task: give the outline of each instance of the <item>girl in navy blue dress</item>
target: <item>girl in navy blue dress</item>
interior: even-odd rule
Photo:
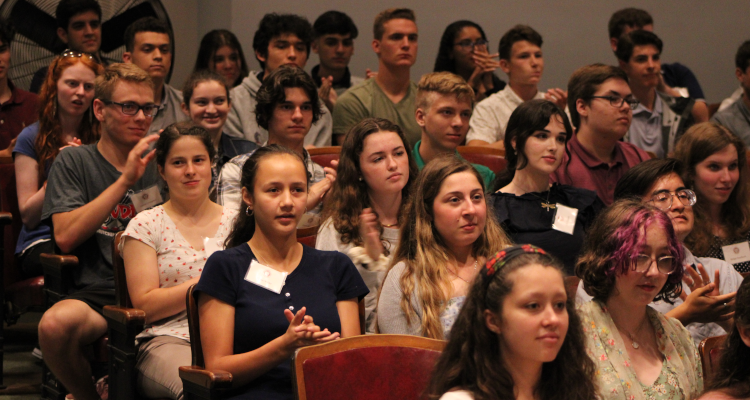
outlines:
[[[307,174],[303,160],[294,152],[277,145],[270,145],[257,150],[244,165],[242,172],[242,196],[245,207],[226,243],[227,250],[214,253],[208,260],[196,289],[200,317],[203,351],[207,369],[218,369],[232,373],[235,390],[229,398],[276,399],[293,399],[290,358],[297,348],[360,334],[357,302],[368,293],[368,289],[347,255],[337,252],[319,251],[299,244],[296,240],[296,226],[305,211],[307,196]]]

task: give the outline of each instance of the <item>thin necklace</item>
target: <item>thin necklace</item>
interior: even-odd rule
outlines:
[[[621,331],[625,333],[630,337],[632,346],[635,349],[639,349],[640,345],[635,341],[635,337],[642,329],[644,325],[648,318],[648,316],[645,317],[634,333],[631,333],[626,330],[618,325],[613,318],[613,321],[616,327]]]
[[[551,191],[552,190],[548,188],[547,192],[547,196],[546,199],[542,197],[535,194],[535,193],[531,191],[525,192],[527,193],[542,200],[541,205],[542,208],[546,208],[549,213],[550,209],[555,209],[557,205],[549,203],[549,198]],[[512,183],[510,184],[514,186],[515,186],[519,189],[524,190],[519,185]]]
[[[542,208],[546,208],[549,213],[550,209],[555,209],[557,205],[549,203],[549,198],[551,191],[552,190],[548,190],[546,200],[540,196],[539,196],[532,192],[528,192],[528,194],[530,194],[542,200],[541,206]]]
[[[460,276],[455,272],[454,272],[449,268],[447,268],[449,272],[461,280],[467,283],[468,284],[472,284],[470,283],[472,282],[468,281]],[[475,259],[473,270],[476,271],[477,269],[478,264],[478,260]]]
[[[390,228],[398,225],[398,223],[390,224],[382,224],[381,222],[381,226],[385,228]]]

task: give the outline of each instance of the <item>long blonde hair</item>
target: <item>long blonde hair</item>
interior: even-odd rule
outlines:
[[[443,182],[450,175],[467,171],[473,173],[484,190],[483,178],[470,163],[453,155],[443,155],[430,162],[420,173],[402,219],[401,237],[388,273],[399,261],[407,265],[399,281],[404,294],[399,304],[406,317],[407,323],[411,324],[416,312],[412,302],[413,293],[418,292],[420,296],[416,301],[421,306],[423,313],[421,325],[423,335],[429,338],[444,339],[443,330],[440,320],[440,315],[448,300],[451,292],[451,276],[445,266],[455,260],[434,225],[433,204]],[[496,221],[488,203],[486,222],[483,232],[474,243],[472,251],[475,257],[488,257],[505,247],[510,246],[511,241]]]

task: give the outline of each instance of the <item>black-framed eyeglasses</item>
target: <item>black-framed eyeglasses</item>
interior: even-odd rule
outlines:
[[[138,114],[139,110],[143,110],[144,115],[147,117],[153,117],[157,115],[159,108],[159,106],[152,104],[142,105],[142,106],[135,103],[130,102],[126,103],[121,103],[108,100],[101,100],[107,105],[116,105],[120,106],[123,114],[127,115],[134,116]]]
[[[673,204],[673,197],[675,197],[685,206],[692,206],[696,204],[697,200],[696,193],[689,189],[681,189],[674,192],[664,191],[659,192],[653,195],[650,201],[658,208],[662,210],[669,210]]]
[[[591,96],[590,99],[596,99],[596,98],[609,100],[610,105],[617,108],[621,108],[624,103],[628,104],[631,110],[634,110],[640,103],[640,101],[632,97],[628,98],[624,98],[619,96]]]
[[[460,46],[463,50],[467,51],[471,50],[472,51],[474,50],[475,46],[486,46],[488,43],[488,41],[481,39],[474,41],[473,41],[469,39],[465,39],[454,44]]]
[[[666,256],[655,259],[645,254],[638,254],[633,265],[633,269],[635,272],[644,273],[649,270],[653,262],[656,262],[657,269],[661,274],[669,275],[675,271],[676,267],[675,257],[671,256]]]

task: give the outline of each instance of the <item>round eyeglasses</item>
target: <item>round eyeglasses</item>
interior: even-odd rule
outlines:
[[[681,189],[674,192],[664,191],[659,192],[653,195],[650,201],[658,208],[662,210],[669,210],[673,204],[673,197],[675,197],[685,206],[692,206],[696,204],[697,200],[696,194],[692,190],[686,189]]]
[[[650,256],[643,254],[638,254],[633,265],[633,270],[637,272],[644,273],[649,270],[653,262],[656,262],[657,270],[663,274],[668,275],[674,272],[676,264],[674,256],[666,256],[654,259]]]

